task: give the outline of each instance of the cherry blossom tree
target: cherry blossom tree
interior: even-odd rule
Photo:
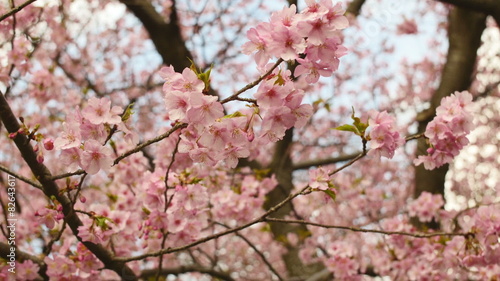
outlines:
[[[153,0],[149,1],[9,0],[0,4],[0,139],[0,201],[1,205],[0,276],[1,280],[199,280],[494,280],[500,276],[500,162],[498,157],[500,133],[499,0],[393,1],[389,0],[223,1],[219,0],[187,1]]]

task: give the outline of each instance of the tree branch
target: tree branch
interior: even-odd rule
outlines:
[[[270,222],[290,224],[298,224],[314,226],[323,228],[332,229],[338,229],[347,230],[355,232],[372,233],[382,234],[387,235],[397,235],[408,236],[416,238],[428,238],[440,236],[465,236],[463,237],[474,235],[474,234],[469,232],[465,233],[447,233],[443,232],[427,233],[414,233],[399,231],[391,231],[371,229],[365,229],[356,227],[348,226],[330,225],[322,224],[300,220],[281,219],[273,218],[265,218],[264,221]]]
[[[0,17],[0,22],[13,15],[17,13],[27,6],[36,1],[37,0],[29,0],[12,9],[8,12]]]
[[[323,159],[317,159],[306,161],[299,163],[293,165],[293,169],[296,170],[308,169],[308,168],[316,166],[320,166],[333,164],[350,160],[354,158],[360,154],[362,152],[358,152],[358,153],[342,155],[341,156]]]
[[[500,0],[437,0],[437,1],[454,5],[454,6],[472,10],[473,11],[484,13],[493,17],[497,23],[498,26],[500,26]]]
[[[39,189],[42,189],[42,186],[38,183],[31,180],[23,176],[11,171],[7,168],[1,165],[0,166],[0,170],[5,172],[30,185]]]
[[[138,0],[119,0],[141,21],[162,58],[164,63],[172,65],[176,71],[180,72],[185,68],[190,66],[189,58],[192,60],[192,55],[186,47],[185,43],[182,37],[178,21],[177,11],[174,2],[168,23],[155,9],[151,2],[152,1]]]
[[[120,161],[129,156],[140,151],[147,146],[151,145],[153,143],[158,142],[168,137],[174,132],[179,129],[181,129],[187,127],[187,123],[180,123],[178,124],[177,124],[173,127],[167,132],[163,134],[145,142],[138,145],[135,148],[128,151],[124,153],[115,159],[113,165],[117,165]]]

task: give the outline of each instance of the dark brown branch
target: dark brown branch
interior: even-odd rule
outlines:
[[[44,164],[37,162],[36,155],[27,137],[21,134],[17,134],[14,140],[17,147],[21,153],[22,157],[42,186],[42,189],[45,195],[50,198],[54,197],[61,204],[63,211],[64,219],[77,239],[85,245],[98,259],[102,261],[105,267],[116,272],[118,275],[131,280],[138,280],[133,272],[124,262],[116,261],[111,253],[101,245],[95,244],[88,241],[82,241],[78,234],[78,227],[83,225],[79,218],[72,208],[72,203],[68,197],[60,193],[57,185],[55,181],[51,179],[52,175],[48,169]],[[17,132],[20,127],[18,122],[3,94],[4,93],[0,93],[0,117],[8,132],[10,133]]]
[[[10,11],[5,14],[1,16],[0,17],[0,22],[13,15],[17,13],[27,6],[36,1],[37,0],[29,0],[16,7],[11,9]]]
[[[157,50],[163,60],[164,64],[169,64],[173,66],[175,70],[179,72],[190,65],[189,59],[192,60],[192,56],[186,46],[181,34],[178,21],[178,17],[174,2],[168,23],[155,9],[151,2],[152,1],[138,0],[120,0],[142,23],[147,31]]]
[[[221,101],[222,105],[223,104],[233,100],[236,100],[240,94],[254,87],[259,84],[262,80],[269,76],[275,68],[276,69],[283,61],[284,60],[280,58],[267,72],[251,83],[250,83],[232,95],[228,97]]]
[[[500,0],[437,0],[437,1],[454,5],[454,6],[463,8],[468,9],[472,11],[480,12],[485,14],[490,15],[494,18],[498,26],[500,26]]]
[[[336,157],[329,158],[323,159],[317,159],[294,164],[293,169],[296,170],[308,169],[308,168],[316,166],[320,166],[333,164],[341,162],[348,161],[354,158],[360,154],[362,152],[358,152],[358,153],[343,155]]]

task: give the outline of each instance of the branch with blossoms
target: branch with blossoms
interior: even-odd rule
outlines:
[[[60,205],[66,221],[70,227],[74,235],[81,241],[81,239],[78,235],[78,228],[83,224],[72,208],[72,203],[66,196],[60,193],[57,185],[54,180],[50,180],[51,174],[46,166],[38,161],[37,156],[27,137],[22,134],[16,134],[13,139],[21,154],[24,160],[28,165],[35,176],[43,187],[43,191],[48,198],[55,198]],[[86,241],[81,242],[99,259],[105,264],[106,268],[113,270],[120,276],[123,274],[130,276],[132,280],[136,280],[135,275],[131,269],[126,264],[114,261],[112,254],[101,245]],[[20,128],[19,124],[3,94],[4,93],[0,93],[0,118],[9,133],[17,133]]]
[[[290,201],[299,196],[309,194],[312,187],[313,186],[307,185],[298,191],[289,195],[287,198],[272,207],[259,217],[251,221],[240,226],[234,227],[224,231],[211,235],[205,237],[191,243],[178,247],[169,247],[169,248],[154,252],[140,255],[134,257],[124,258],[118,257],[114,259],[117,261],[124,262],[128,262],[132,261],[139,260],[149,257],[155,257],[171,253],[182,251],[193,247],[198,245],[224,236],[247,228],[260,222],[264,222],[267,217],[277,211]],[[342,169],[352,164],[347,163],[342,166]]]
[[[297,196],[304,195],[304,193],[310,186],[306,186],[298,192],[290,195],[284,200],[267,211],[262,215],[258,218],[251,221],[240,226],[236,227],[211,235],[205,237],[191,243],[178,247],[171,247],[154,252],[150,253],[143,254],[132,257],[124,258],[118,257],[113,260],[121,262],[128,262],[137,260],[141,260],[145,258],[152,257],[157,257],[163,255],[182,251],[204,243],[236,232],[247,228],[251,226],[264,221],[266,217],[278,210],[290,201],[297,197]]]
[[[349,161],[359,156],[363,152],[355,152],[357,153],[348,154],[330,158],[318,159],[311,160],[297,163],[293,165],[293,170],[301,170],[308,169],[312,167],[322,166],[339,163],[342,162]],[[424,133],[420,133],[422,134],[414,134],[406,137],[404,141],[408,141],[418,139],[424,137]]]
[[[248,90],[251,89],[256,86],[263,80],[271,74],[284,60],[280,58],[276,62],[270,69],[254,81],[248,84],[242,88],[232,95],[222,100],[221,103],[222,104],[229,102],[229,101],[238,100],[238,96]]]

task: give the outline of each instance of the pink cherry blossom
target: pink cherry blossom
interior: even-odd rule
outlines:
[[[102,98],[100,99],[93,97],[88,100],[88,104],[82,111],[82,116],[88,120],[93,124],[97,125],[106,123],[111,124],[117,124],[121,122],[121,117],[118,115],[122,113],[122,109],[116,105],[111,108],[111,101],[107,98]]]
[[[309,83],[315,83],[319,80],[320,76],[327,77],[331,75],[333,71],[330,67],[330,64],[326,63],[321,63],[313,61],[306,59],[300,59],[300,58],[296,61],[300,63],[296,68],[294,74],[294,75],[299,76],[305,74],[305,80]]]
[[[223,112],[223,108],[221,104],[217,101],[217,97],[213,96],[209,96],[203,95],[198,99],[190,101],[192,107],[187,111],[187,121],[193,123],[204,125],[209,125],[215,122],[215,120],[224,116]]]
[[[321,167],[318,168],[309,170],[309,186],[314,189],[321,190],[325,190],[329,189],[330,182],[331,180],[329,174],[331,172]]]
[[[292,60],[298,58],[299,54],[303,53],[306,47],[306,43],[302,36],[297,33],[294,29],[288,28],[284,26],[277,26],[271,35],[273,40],[269,44],[269,52],[275,56],[283,59],[284,60]]]
[[[247,31],[247,36],[250,41],[243,44],[242,48],[242,52],[246,54],[251,54],[255,51],[257,52],[254,54],[255,60],[260,67],[264,66],[268,62],[271,57],[268,48],[268,42],[270,42],[270,33],[271,27],[269,23],[260,23],[257,28],[252,28]]]
[[[58,150],[63,149],[67,149],[80,146],[81,144],[81,139],[80,124],[75,122],[70,122],[68,123],[63,123],[63,126],[64,130],[61,135],[62,136],[57,137],[54,142],[54,147]]]
[[[164,100],[169,117],[170,120],[183,122],[187,121],[186,118],[186,113],[190,105],[190,94],[178,90],[174,90],[169,92],[164,95]],[[195,95],[197,94],[192,93]]]
[[[101,145],[98,141],[92,140],[88,140],[84,145],[84,149],[81,155],[81,163],[84,170],[90,174],[96,174],[100,170],[108,171],[113,163],[113,159],[112,158],[113,152],[111,148]]]

